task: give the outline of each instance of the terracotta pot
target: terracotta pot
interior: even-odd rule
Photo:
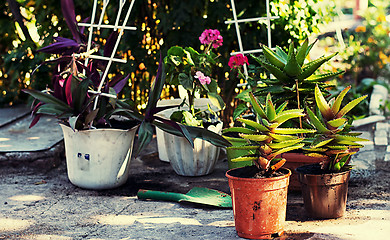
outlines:
[[[280,156],[286,159],[286,164],[285,162],[284,167],[289,169],[293,172],[292,173],[290,180],[289,189],[291,191],[299,191],[301,190],[301,186],[298,179],[298,175],[295,170],[296,169],[301,166],[319,163],[326,159],[326,157],[322,158],[316,157],[311,157],[307,156],[302,153],[301,153],[287,152],[289,153],[284,153]]]
[[[239,177],[241,172],[253,170],[255,166],[239,168],[230,170],[225,174],[228,178],[232,199],[235,224],[237,234],[241,237],[253,239],[267,239],[282,235],[286,216],[287,190],[289,182],[290,170],[285,168],[281,170],[285,175],[279,177],[258,179],[253,178]]]
[[[337,218],[343,216],[346,210],[346,206],[348,187],[348,183],[350,175],[350,170],[344,171],[339,173],[319,174],[320,166],[317,164],[313,165],[308,165],[297,168],[298,178],[301,184],[305,210],[308,214],[310,216],[314,218],[324,219]]]

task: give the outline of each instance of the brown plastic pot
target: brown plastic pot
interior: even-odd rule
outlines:
[[[257,179],[253,178],[239,177],[242,172],[256,168],[253,165],[248,167],[238,168],[229,170],[226,174],[231,192],[235,225],[238,236],[253,239],[267,239],[280,236],[283,232],[286,214],[287,196],[287,190],[291,173],[290,169],[280,169],[285,175],[277,177]]]
[[[295,170],[297,168],[305,165],[319,163],[327,159],[325,158],[327,157],[313,157],[307,156],[302,153],[287,152],[289,153],[284,153],[280,156],[286,159],[286,164],[285,162],[284,167],[289,169],[293,172],[290,178],[289,189],[291,191],[301,191],[301,187],[300,183],[298,179],[298,175]]]
[[[350,175],[350,170],[345,171],[338,173],[318,174],[319,164],[315,165],[308,165],[300,167],[296,169],[301,186],[305,209],[308,215],[314,218],[323,219],[339,218],[339,217],[343,216],[346,210],[346,206],[348,187],[348,183]],[[318,173],[309,173],[314,169]]]

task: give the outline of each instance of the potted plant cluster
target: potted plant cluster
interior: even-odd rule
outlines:
[[[217,81],[211,77],[213,72],[213,68],[217,66],[218,62],[218,55],[211,51],[222,45],[223,39],[218,30],[206,29],[199,38],[200,42],[204,45],[204,51],[199,52],[191,47],[186,47],[174,46],[169,49],[164,60],[165,66],[167,70],[167,84],[177,86],[179,90],[182,99],[174,99],[175,103],[181,104],[178,108],[169,110],[164,112],[165,116],[177,122],[190,127],[197,127],[207,129],[220,135],[223,124],[219,119],[217,112],[224,109],[224,103],[221,97],[218,93],[218,88]],[[185,176],[200,176],[208,174],[213,171],[219,156],[220,148],[209,142],[200,139],[196,139],[192,148],[184,138],[161,132],[157,130],[157,137],[159,156],[162,160],[168,160],[177,174]]]
[[[226,140],[215,133],[196,128],[188,129],[184,126],[171,120],[159,117],[155,114],[172,106],[160,108],[156,106],[165,82],[164,64],[161,59],[154,83],[150,92],[144,115],[138,112],[131,101],[117,99],[117,95],[128,81],[128,76],[124,77],[120,75],[106,81],[101,77],[108,66],[106,61],[89,58],[85,65],[84,58],[92,54],[107,56],[112,54],[119,32],[114,30],[108,37],[103,50],[99,45],[92,43],[91,49],[87,51],[86,46],[86,37],[77,25],[74,8],[73,1],[69,0],[61,0],[63,14],[74,39],[55,38],[55,42],[39,51],[55,54],[58,58],[48,61],[54,64],[53,73],[52,89],[41,91],[30,89],[23,90],[37,100],[33,110],[34,118],[30,127],[36,124],[42,114],[58,117],[64,136],[68,176],[73,184],[83,188],[92,189],[104,189],[117,187],[125,183],[128,177],[128,173],[135,135],[138,128],[138,144],[135,150],[136,154],[152,140],[154,125],[172,134],[183,136],[192,146],[194,137],[205,138],[217,144],[226,144]]]
[[[263,220],[255,214],[258,209],[270,211],[278,200],[273,199],[272,203],[267,200],[272,197],[263,198],[262,194],[270,194],[270,188],[265,187],[265,182],[260,183],[254,189],[248,190],[255,183],[253,176],[260,170],[267,180],[273,171],[289,161],[289,153],[298,152],[302,156],[307,156],[311,158],[300,165],[311,163],[310,167],[298,167],[296,176],[302,184],[305,207],[310,215],[317,218],[333,218],[342,216],[345,210],[347,184],[350,167],[348,163],[351,155],[363,146],[358,142],[366,140],[358,137],[359,133],[351,133],[350,128],[351,120],[346,117],[347,113],[363,100],[366,96],[358,98],[341,107],[343,98],[351,87],[345,88],[339,95],[329,101],[325,100],[324,94],[329,86],[325,81],[343,72],[313,75],[316,70],[334,55],[303,63],[312,46],[306,41],[296,51],[291,44],[288,53],[279,48],[274,51],[263,46],[264,57],[252,57],[272,73],[277,78],[264,80],[263,86],[258,87],[253,94],[249,89],[242,94],[252,113],[246,118],[240,117],[235,121],[243,126],[224,129],[224,133],[237,132],[238,136],[234,140],[242,139],[241,145],[229,147],[238,150],[245,150],[240,156],[236,156],[232,161],[253,161],[255,165],[230,170],[226,173],[231,188],[237,234],[247,238],[269,238],[282,231],[281,224],[268,227],[272,223],[279,223],[284,220],[285,215],[276,218],[276,213],[262,213],[262,216],[269,216],[267,220]],[[285,214],[285,206],[278,204],[277,210]],[[285,100],[279,107],[275,107],[272,101],[278,101]],[[245,223],[236,222],[238,216],[239,220],[243,216]],[[243,206],[250,206],[251,209],[241,210]],[[287,188],[288,180],[286,185],[275,185]],[[281,199],[285,195],[280,193]],[[261,97],[268,92],[265,98]],[[246,184],[240,187],[239,183]],[[226,138],[232,142],[231,138]]]
[[[253,94],[249,92],[251,108],[256,119],[238,118],[237,121],[244,123],[246,127],[236,127],[224,129],[224,133],[229,132],[237,132],[242,139],[246,141],[245,145],[234,147],[238,150],[244,150],[247,154],[231,160],[234,161],[253,161],[254,165],[229,170],[226,174],[228,178],[232,196],[233,210],[235,222],[236,230],[239,236],[247,238],[252,238],[257,239],[262,238],[266,239],[280,235],[283,231],[286,213],[287,195],[287,190],[291,173],[289,169],[281,168],[286,160],[280,157],[280,154],[297,149],[301,149],[304,146],[303,139],[296,134],[312,133],[316,130],[293,128],[284,128],[280,126],[292,119],[304,116],[303,109],[292,109],[286,110],[287,101],[277,108],[273,103],[269,94],[264,105],[258,102]]]
[[[292,106],[306,109],[307,118],[299,118],[299,123],[291,122],[294,126],[315,128],[316,134],[305,134],[305,145],[298,157],[292,152],[281,154],[287,160],[286,167],[299,170],[300,174],[293,174],[294,178],[293,190],[297,189],[296,181],[299,176],[306,209],[309,215],[318,218],[335,218],[343,215],[346,207],[346,198],[350,166],[348,164],[351,155],[357,151],[362,146],[359,142],[366,140],[358,137],[359,133],[351,133],[349,128],[352,120],[347,118],[346,114],[363,100],[366,96],[360,97],[351,101],[341,109],[342,100],[350,88],[345,88],[339,95],[327,102],[322,93],[329,94],[326,90],[330,86],[326,81],[343,73],[342,71],[320,74],[315,73],[321,65],[333,57],[337,53],[304,63],[306,58],[315,43],[309,45],[307,38],[302,45],[296,51],[291,43],[288,53],[277,47],[275,52],[263,45],[264,58],[253,58],[274,75],[276,79],[265,80],[265,87],[258,89],[257,94],[260,96],[270,92],[277,96],[276,99],[287,99]],[[311,174],[304,165],[315,164],[317,170]],[[308,159],[302,160],[304,155]],[[328,174],[334,172],[338,174]]]
[[[258,56],[250,55],[253,59],[275,77],[268,79],[260,79],[258,70],[263,71],[260,67],[252,71],[253,75],[249,75],[248,82],[257,83],[261,80],[262,84],[254,87],[253,91],[256,96],[264,97],[271,92],[274,101],[278,104],[288,101],[287,108],[298,109],[304,109],[307,107],[313,107],[315,103],[314,92],[315,86],[318,86],[322,92],[328,93],[326,89],[334,86],[327,81],[342,74],[342,70],[326,73],[318,73],[319,68],[337,54],[336,53],[306,62],[306,60],[316,42],[310,43],[307,38],[301,45],[295,48],[293,43],[289,44],[288,53],[278,46],[273,50],[262,44],[263,55]],[[287,160],[285,167],[292,170],[292,174],[289,189],[292,190],[299,190],[300,186],[295,169],[300,166],[310,163],[321,162],[323,159],[305,154],[301,151],[293,151],[295,152],[284,153],[283,156]],[[298,128],[309,127],[302,116],[294,121],[289,121],[288,125]],[[242,104],[234,114],[234,118],[248,109]],[[247,93],[248,89],[236,97],[246,102],[248,101]]]

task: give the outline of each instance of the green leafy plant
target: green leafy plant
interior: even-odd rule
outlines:
[[[209,106],[208,111],[201,111],[195,107],[194,100],[198,94],[198,97],[207,96],[211,103],[221,110],[224,109],[225,105],[221,97],[218,93],[218,88],[217,81],[211,78],[213,68],[218,65],[218,55],[211,51],[213,48],[217,48],[222,45],[223,39],[218,30],[206,29],[199,38],[205,49],[203,52],[199,52],[191,47],[183,48],[179,46],[175,46],[170,48],[164,61],[167,71],[167,83],[171,85],[179,86],[185,89],[187,96],[183,104],[188,105],[188,110],[183,110],[173,113],[171,118],[177,121],[190,126],[203,126],[203,121],[210,121],[210,119],[216,119],[216,115]]]
[[[160,56],[159,66],[154,83],[149,93],[145,114],[140,114],[131,101],[118,100],[117,95],[128,81],[129,75],[125,77],[119,75],[107,81],[102,81],[101,77],[107,63],[103,61],[89,58],[86,67],[82,56],[101,52],[98,45],[92,43],[93,49],[89,52],[85,52],[85,37],[76,24],[76,18],[72,0],[62,0],[62,10],[74,39],[61,38],[55,38],[55,42],[39,50],[41,51],[60,55],[55,60],[49,61],[55,63],[53,79],[53,88],[41,91],[33,89],[23,90],[38,101],[33,108],[34,119],[29,127],[33,126],[38,122],[41,115],[48,115],[55,116],[63,123],[77,130],[112,127],[113,116],[124,116],[131,120],[135,120],[141,123],[138,134],[139,142],[137,153],[153,139],[153,124],[166,131],[184,137],[193,145],[192,138],[196,137],[208,140],[218,146],[226,146],[230,143],[217,134],[205,129],[188,128],[171,120],[162,118],[155,114],[161,111],[178,106],[157,107],[157,102],[160,97],[165,81],[164,65]],[[118,31],[113,31],[107,40],[102,55],[110,55],[119,33]],[[73,53],[80,53],[80,57],[75,58]],[[135,124],[129,124],[124,127],[132,128]]]
[[[344,71],[339,71],[322,74],[316,74],[316,72],[321,66],[323,64],[332,58],[338,53],[334,53],[328,56],[323,56],[317,59],[306,62],[305,61],[315,42],[310,45],[307,38],[300,47],[295,48],[293,43],[290,44],[288,54],[281,48],[277,46],[275,51],[262,44],[263,53],[264,53],[262,57],[258,57],[252,56],[256,61],[270,72],[276,79],[264,79],[265,87],[259,87],[255,94],[262,95],[266,95],[269,91],[278,102],[282,102],[286,100],[290,100],[290,104],[294,104],[294,107],[300,108],[306,105],[314,103],[314,89],[317,84],[324,93],[326,88],[332,86],[326,82],[331,79],[342,74]]]
[[[262,84],[257,85],[254,94],[257,96],[265,96],[269,93],[271,93],[276,103],[282,103],[289,100],[289,107],[300,109],[314,104],[314,89],[317,84],[323,92],[327,92],[327,88],[334,86],[328,83],[329,80],[342,74],[345,71],[340,71],[318,74],[317,71],[323,64],[332,58],[338,53],[334,53],[328,56],[323,56],[315,60],[307,61],[306,60],[315,42],[310,45],[307,38],[299,47],[295,48],[293,41],[289,46],[288,52],[285,52],[282,48],[278,46],[273,50],[262,44],[263,54],[259,57],[251,55],[252,58],[275,77],[268,79],[258,79],[260,68],[255,68],[254,76],[250,78],[256,78],[256,80],[250,79],[247,81],[257,82],[260,80]],[[247,91],[236,96],[242,100],[247,101]],[[234,114],[236,116],[248,109],[244,108],[238,108]]]
[[[306,139],[311,144],[303,149],[308,152],[308,155],[317,156],[328,156],[327,160],[321,163],[322,169],[334,172],[338,172],[351,166],[348,165],[351,155],[357,152],[359,148],[364,147],[359,142],[368,140],[356,136],[360,135],[360,133],[351,132],[349,128],[348,119],[345,115],[349,112],[368,96],[364,95],[351,101],[343,107],[341,107],[344,98],[351,86],[346,87],[337,97],[327,101],[320,90],[319,86],[315,86],[315,94],[316,110],[314,111],[307,107],[308,118],[311,125],[316,129],[315,137]]]
[[[239,133],[240,138],[244,139],[247,143],[234,149],[248,150],[248,154],[231,160],[234,161],[253,161],[255,164],[264,175],[269,176],[278,169],[283,166],[286,160],[278,157],[280,154],[294,150],[300,149],[304,147],[303,138],[298,136],[298,134],[313,133],[316,131],[311,129],[291,128],[283,128],[282,125],[291,119],[305,116],[302,109],[292,109],[286,110],[287,102],[285,102],[278,107],[273,104],[270,93],[267,95],[265,104],[259,103],[253,93],[249,93],[251,108],[255,116],[255,120],[243,118],[238,118],[236,121],[243,123],[246,127],[235,127],[224,129],[224,133],[232,132]]]

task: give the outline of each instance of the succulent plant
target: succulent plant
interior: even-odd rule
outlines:
[[[340,107],[345,96],[352,86],[349,86],[342,90],[336,98],[332,98],[328,103],[323,95],[318,86],[315,86],[315,93],[316,111],[313,112],[308,106],[306,109],[310,123],[316,130],[317,132],[313,138],[307,140],[312,143],[307,147],[303,148],[313,156],[328,156],[328,160],[321,164],[323,169],[335,172],[340,171],[343,167],[347,168],[351,155],[357,152],[358,149],[364,146],[357,142],[368,141],[357,136],[361,133],[354,133],[349,131],[349,122],[346,114],[368,96],[364,95],[351,101],[342,108]]]
[[[332,86],[325,82],[343,73],[345,71],[339,71],[322,74],[315,74],[316,71],[326,62],[335,56],[338,53],[334,53],[328,56],[323,56],[317,59],[304,63],[315,42],[310,45],[307,38],[299,48],[295,48],[293,42],[289,46],[288,54],[280,47],[277,45],[275,51],[269,48],[265,45],[262,45],[263,52],[263,56],[259,57],[252,55],[250,56],[273,75],[276,79],[266,79],[261,81],[265,83],[265,87],[259,87],[255,93],[255,95],[264,96],[271,93],[276,103],[280,103],[288,100],[290,105],[299,109],[304,106],[314,104],[314,89],[317,84],[322,92],[326,92],[326,87]]]
[[[301,149],[304,146],[303,139],[296,134],[312,133],[316,130],[293,128],[283,128],[281,125],[291,119],[305,116],[302,109],[294,109],[286,110],[287,102],[285,102],[278,107],[274,105],[271,99],[271,94],[267,95],[265,105],[259,103],[251,91],[249,94],[252,110],[255,116],[256,121],[244,118],[238,118],[236,121],[243,123],[246,127],[235,127],[224,129],[223,133],[234,132],[238,133],[241,138],[246,140],[246,144],[235,148],[235,149],[248,150],[248,154],[231,160],[234,161],[247,161],[252,160],[255,164],[266,176],[271,174],[281,167],[282,167],[286,160],[277,158],[280,154],[297,149]]]

